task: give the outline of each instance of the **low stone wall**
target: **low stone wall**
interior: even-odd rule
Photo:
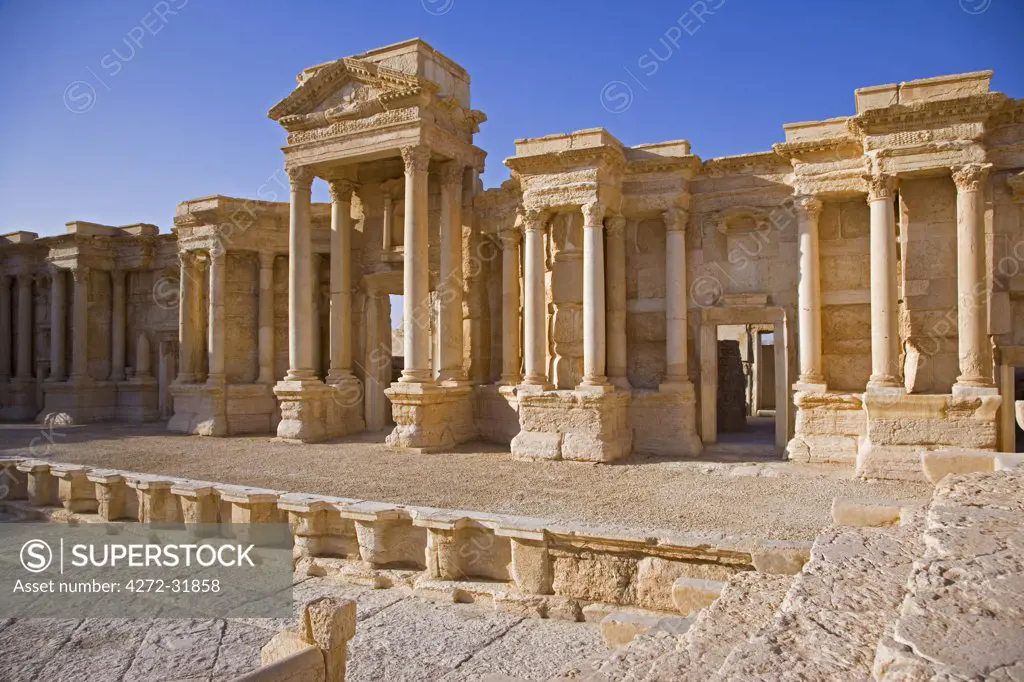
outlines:
[[[341,578],[381,587],[403,582],[432,589],[464,588],[463,594],[482,589],[491,597],[547,615],[556,611],[581,620],[584,608],[594,603],[673,611],[672,584],[680,577],[721,581],[740,571],[792,574],[798,572],[808,557],[810,543],[770,541],[696,533],[660,534],[634,533],[526,517],[403,505],[255,488],[28,459],[0,458],[0,467],[7,468],[5,500],[50,510],[54,513],[84,515],[78,520],[99,522],[134,521],[149,523],[291,523],[296,567],[312,574],[330,566]]]

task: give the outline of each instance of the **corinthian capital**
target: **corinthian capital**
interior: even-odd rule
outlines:
[[[609,233],[616,233],[622,231],[626,224],[626,218],[620,214],[615,214],[608,219],[606,227]]]
[[[545,227],[546,215],[544,211],[538,210],[527,210],[523,215],[523,222],[524,230],[528,232],[537,231],[543,231]]]
[[[597,201],[593,201],[583,205],[582,210],[584,221],[584,226],[602,226],[606,209],[604,205]]]
[[[799,216],[815,220],[819,217],[823,207],[822,202],[816,197],[812,195],[799,195],[794,198],[794,205]]]
[[[688,212],[684,209],[675,207],[664,211],[662,215],[664,222],[667,231],[685,231],[686,224],[688,219]]]
[[[309,189],[311,185],[314,175],[310,169],[300,166],[294,166],[286,169],[291,185],[293,189]]]
[[[981,190],[984,186],[987,174],[992,165],[989,163],[971,163],[963,166],[951,168],[952,178],[959,192],[975,192]]]
[[[423,145],[401,147],[400,151],[405,167],[406,173],[426,172],[428,168],[430,155],[429,148]]]
[[[329,181],[329,190],[332,202],[350,202],[353,192],[358,188],[358,184],[352,180],[344,179],[336,179]]]
[[[885,200],[892,200],[896,186],[896,180],[895,176],[884,173],[864,175],[868,185],[868,201]]]
[[[504,230],[501,230],[498,234],[499,241],[502,249],[513,249],[517,247],[521,239],[521,233],[513,229],[508,229]]]

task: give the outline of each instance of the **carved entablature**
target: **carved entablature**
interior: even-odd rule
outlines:
[[[739,232],[749,232],[764,229],[769,225],[769,213],[764,209],[751,206],[735,206],[718,212],[715,218],[716,229],[719,233],[724,234]]]
[[[518,213],[522,211],[521,195],[518,185],[514,179],[509,179],[499,188],[486,190],[477,194],[474,199],[474,208],[475,224],[479,225],[480,232],[488,234],[497,233],[515,228]]]
[[[713,158],[703,162],[702,169],[702,175],[712,177],[742,174],[779,174],[789,172],[789,163],[772,151],[733,156]]]
[[[788,160],[795,166],[802,164],[817,164],[834,162],[859,157],[863,150],[861,141],[857,138],[852,136],[831,136],[773,144],[774,153]]]
[[[959,98],[917,102],[870,109],[848,119],[847,126],[851,133],[859,138],[932,128],[946,127],[959,123],[984,122],[1012,102],[1003,93],[984,93]]]

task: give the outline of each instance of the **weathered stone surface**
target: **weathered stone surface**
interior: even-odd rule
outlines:
[[[643,634],[650,634],[656,631],[661,631],[678,636],[684,634],[691,624],[691,620],[678,616],[669,616],[657,613],[633,610],[619,610],[611,613],[603,618],[600,623],[601,633],[603,640],[609,647],[616,648],[626,646],[637,636]]]
[[[693,614],[708,606],[717,599],[720,595],[725,583],[718,581],[705,580],[690,578],[679,578],[672,585],[672,601],[681,614],[685,616]]]
[[[925,475],[931,483],[936,484],[947,475],[954,473],[958,474],[982,471],[993,471],[995,466],[995,453],[986,451],[955,449],[929,451],[921,454],[921,461]]]
[[[920,507],[920,503],[883,499],[868,499],[834,498],[832,506],[832,517],[835,524],[840,526],[871,527],[894,525],[899,523],[903,510],[909,507]]]

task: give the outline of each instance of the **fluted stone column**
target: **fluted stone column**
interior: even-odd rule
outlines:
[[[467,378],[463,365],[464,343],[463,316],[463,295],[464,281],[462,257],[462,196],[464,168],[461,162],[451,161],[444,164],[441,171],[440,238],[439,329],[438,337],[439,369],[439,382],[450,385],[458,385],[467,383]]]
[[[825,390],[822,359],[821,294],[820,287],[818,221],[822,208],[821,201],[810,195],[802,195],[795,198],[798,226],[799,270],[798,299],[799,359],[800,374],[798,380],[802,390]]]
[[[658,390],[665,391],[692,388],[688,373],[688,322],[687,318],[688,304],[686,240],[686,226],[689,213],[684,209],[676,207],[665,211],[662,215],[666,230],[666,377]]]
[[[502,251],[502,366],[501,383],[507,385],[517,385],[521,379],[520,368],[520,303],[519,268],[520,264],[519,245],[521,240],[520,233],[514,230],[503,230],[499,235]]]
[[[403,320],[404,324],[404,367],[400,381],[404,383],[428,383],[432,378],[429,357],[430,296],[429,287],[428,252],[428,169],[430,154],[429,148],[422,146],[402,147],[401,152],[405,167],[404,258]]]
[[[11,376],[11,360],[13,327],[11,317],[11,277],[3,274],[0,278],[0,381],[8,381]]]
[[[312,174],[308,169],[297,167],[288,170],[291,186],[289,244],[289,367],[286,377],[286,381],[315,381],[313,325],[313,298],[311,270],[313,265],[312,260],[311,227],[310,223]]]
[[[963,388],[995,390],[990,367],[986,367],[987,328],[987,285],[985,269],[984,208],[984,189],[990,164],[975,163],[952,169],[952,176],[957,189],[957,278],[958,306],[957,310],[959,363],[960,374],[956,381],[956,387]]]
[[[55,382],[65,381],[66,375],[66,286],[63,270],[53,267],[51,275],[51,306],[50,319],[51,329],[50,352],[50,370],[48,381]]]
[[[349,180],[335,180],[329,184],[332,201],[331,224],[330,285],[330,366],[326,383],[335,384],[342,381],[352,379],[352,309],[351,286],[352,275],[351,252],[351,197],[356,185]]]
[[[178,334],[179,338],[178,355],[178,374],[176,379],[178,383],[193,383],[196,379],[195,350],[195,326],[193,305],[195,301],[196,286],[193,255],[187,252],[180,252],[179,295],[179,311]]]
[[[112,291],[111,346],[111,365],[110,380],[115,382],[124,381],[126,377],[125,369],[126,351],[126,273],[122,270],[115,270],[110,272]]]
[[[606,371],[606,319],[603,220],[605,209],[601,203],[593,202],[582,206],[584,220],[583,309],[584,374],[580,386],[585,387],[600,387],[607,386]]]
[[[870,289],[872,372],[868,384],[869,389],[899,387],[899,340],[897,318],[897,269],[894,201],[896,182],[895,177],[887,174],[868,175],[868,199],[870,210]]]
[[[225,381],[225,337],[226,333],[225,318],[226,251],[222,246],[218,245],[210,249],[209,256],[208,330],[207,350],[208,354],[208,368],[207,385],[222,385]]]
[[[72,270],[74,282],[74,289],[72,319],[73,326],[72,333],[73,340],[72,355],[71,382],[80,383],[89,381],[88,368],[88,327],[89,323],[88,308],[89,286],[89,267],[78,266]]]
[[[262,251],[258,253],[258,280],[259,284],[258,303],[258,330],[257,334],[258,362],[258,370],[257,383],[266,384],[274,384],[274,266],[277,253]]]
[[[524,384],[546,388],[550,387],[546,369],[546,310],[544,276],[544,234],[546,218],[541,212],[529,211],[524,216],[525,242],[524,265],[524,349],[525,371]]]
[[[610,218],[607,223],[606,284],[607,308],[607,360],[608,378],[611,384],[626,391],[631,389],[627,376],[626,294],[626,268],[625,229],[626,219],[619,214]]]

